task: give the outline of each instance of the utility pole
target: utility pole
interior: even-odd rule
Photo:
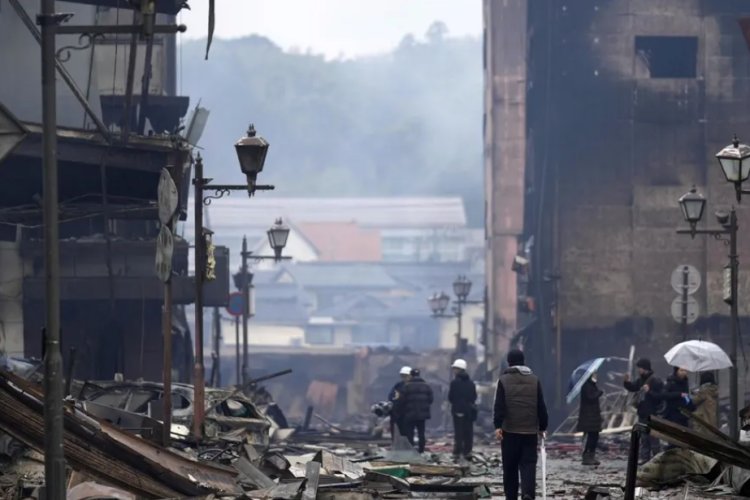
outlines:
[[[456,347],[455,352],[457,358],[461,357],[462,353],[462,301],[460,297],[456,302],[456,309],[455,309],[457,321]]]
[[[195,163],[195,174],[193,183],[195,188],[194,199],[194,227],[195,249],[195,357],[193,382],[194,386],[194,405],[193,432],[196,439],[201,439],[205,408],[205,382],[203,352],[203,284],[206,265],[205,260],[205,239],[203,233],[203,188],[206,181],[203,176],[203,166],[202,159],[199,154]]]
[[[731,291],[730,319],[731,323],[730,331],[731,337],[730,360],[732,364],[730,371],[730,416],[729,421],[730,435],[734,440],[739,440],[738,418],[739,420],[737,354],[738,346],[738,271],[739,265],[737,245],[738,222],[734,206],[730,213],[729,225],[730,253],[729,257],[730,261],[731,275],[730,281]]]
[[[45,495],[48,500],[65,500],[65,462],[63,444],[63,387],[62,358],[60,350],[60,293],[58,195],[58,168],[56,154],[56,132],[57,128],[55,63],[56,59],[56,28],[62,17],[55,13],[55,0],[41,0],[41,13],[36,20],[41,26],[41,37],[43,132],[43,203],[46,299],[46,326],[44,368],[44,417],[45,425],[44,444],[45,466]]]
[[[163,384],[164,388],[163,395],[163,422],[162,443],[165,447],[170,444],[172,415],[172,402],[171,398],[172,376],[172,287],[171,278],[164,284],[163,331]],[[171,222],[169,225],[171,230]]]
[[[245,385],[249,379],[248,364],[248,336],[249,310],[249,291],[248,272],[249,274],[248,263],[249,253],[247,247],[247,238],[243,235],[242,252],[242,266],[241,270],[242,276],[242,288],[241,292],[243,297],[242,320],[242,384]]]
[[[242,382],[241,364],[240,357],[240,332],[239,317],[235,316],[235,335],[236,357],[236,382],[239,387]]]

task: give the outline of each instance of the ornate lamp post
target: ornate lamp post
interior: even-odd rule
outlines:
[[[687,234],[694,238],[696,234],[706,234],[723,241],[729,246],[729,264],[725,269],[725,289],[724,300],[730,304],[730,322],[731,344],[729,356],[732,363],[730,370],[730,415],[729,422],[730,436],[734,439],[739,439],[738,422],[738,373],[736,363],[737,359],[738,339],[738,271],[737,234],[738,226],[736,212],[733,206],[730,212],[720,211],[715,214],[721,228],[698,229],[697,225],[702,218],[707,200],[693,188],[680,198],[679,202],[684,218],[690,225],[690,229],[678,229],[678,234]],[[741,192],[738,190],[738,198]]]
[[[748,194],[750,191],[743,190],[742,183],[748,180],[750,176],[750,146],[740,143],[736,135],[735,135],[731,144],[722,149],[716,156],[727,181],[733,184],[735,188],[737,201],[740,202],[742,194]]]
[[[282,256],[283,249],[286,245],[290,231],[289,227],[284,224],[281,218],[278,218],[273,226],[267,230],[267,234],[270,245],[274,252],[274,256],[263,256],[255,255],[247,249],[247,238],[243,236],[242,252],[241,250],[242,262],[240,272],[234,276],[235,286],[240,290],[243,295],[242,330],[242,385],[246,385],[249,378],[248,361],[248,325],[250,314],[249,307],[250,299],[249,295],[252,281],[253,274],[249,271],[248,260],[252,258],[256,261],[267,260],[273,260],[277,262],[291,259],[291,257]]]
[[[450,297],[442,291],[434,294],[428,298],[428,304],[432,312],[433,317],[440,318],[457,318],[456,346],[456,356],[461,355],[463,351],[462,324],[463,307],[467,304],[476,304],[483,303],[483,301],[471,301],[467,300],[471,290],[472,283],[466,276],[460,275],[454,280],[452,285],[456,300],[453,309],[453,314],[444,314],[450,302]]]
[[[218,199],[236,190],[246,190],[251,197],[257,190],[273,190],[274,186],[256,184],[257,176],[263,169],[269,143],[261,137],[256,135],[255,128],[251,125],[248,130],[247,135],[238,141],[235,146],[241,170],[246,175],[247,183],[243,185],[227,185],[211,184],[212,179],[203,177],[203,161],[199,154],[196,159],[193,183],[195,191],[194,195],[195,211],[194,217],[195,221],[194,233],[196,242],[195,247],[195,354],[194,377],[194,405],[193,432],[196,438],[201,438],[205,411],[205,373],[203,357],[203,284],[206,277],[207,266],[206,259],[207,243],[206,236],[208,232],[203,226],[203,207],[210,204],[213,199]],[[204,195],[204,190],[214,190],[214,195]]]

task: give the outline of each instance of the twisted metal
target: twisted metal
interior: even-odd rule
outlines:
[[[78,45],[72,45],[64,46],[57,50],[56,57],[61,63],[67,62],[71,59],[73,50],[80,51],[90,48],[95,43],[97,39],[101,40],[104,39],[104,35],[100,33],[82,33],[78,39]]]
[[[217,199],[223,198],[225,196],[230,194],[232,190],[224,188],[214,189],[214,195],[205,195],[203,199],[203,204],[206,206],[211,206],[212,200]]]

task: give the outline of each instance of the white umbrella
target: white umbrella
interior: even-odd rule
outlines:
[[[670,366],[680,367],[692,372],[698,372],[725,369],[731,367],[732,364],[727,354],[717,345],[711,342],[699,340],[690,340],[678,344],[671,348],[664,356],[665,359]]]

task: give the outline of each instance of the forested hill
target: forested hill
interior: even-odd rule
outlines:
[[[207,62],[204,58],[206,41],[192,41],[181,45],[181,92],[211,110],[209,122],[201,143],[207,174],[223,181],[237,180],[239,175],[233,144],[251,121],[272,146],[260,181],[277,184],[276,196],[463,195],[472,224],[480,227],[483,218],[482,127],[482,48],[480,39],[447,37],[442,23],[435,23],[421,41],[408,34],[392,53],[349,60],[328,60],[314,53],[286,52],[267,39],[255,36],[232,40],[214,40]]]

